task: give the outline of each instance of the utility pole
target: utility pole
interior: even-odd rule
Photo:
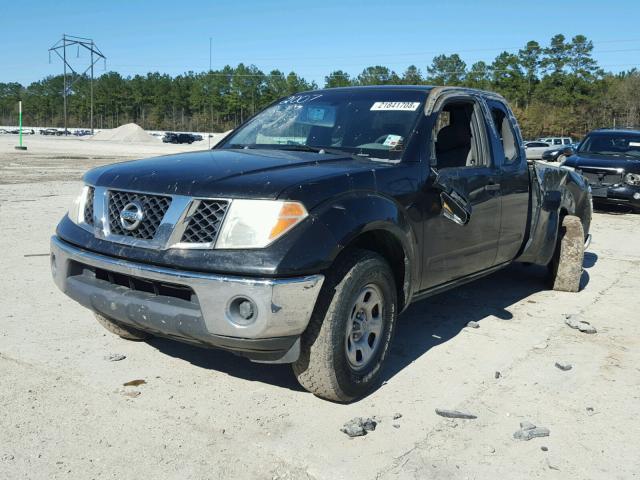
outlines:
[[[213,127],[212,122],[213,112],[211,100],[211,90],[212,66],[212,37],[209,37],[209,69],[207,83],[207,87],[208,85],[207,91],[209,107],[210,118],[209,125],[209,132],[207,132],[208,142],[208,148],[211,149],[211,136]]]
[[[51,52],[55,53],[63,62],[63,102],[64,130],[66,136],[68,126],[67,115],[68,95],[73,85],[78,79],[82,78],[90,71],[90,127],[93,134],[94,128],[93,110],[94,108],[93,93],[94,65],[102,58],[106,69],[106,58],[92,39],[63,34],[62,39],[55,43],[49,50],[49,61],[51,61]],[[80,75],[67,60],[67,48],[75,45],[79,48],[82,47],[90,52],[90,64]],[[75,77],[71,82],[67,82],[67,70],[68,68]],[[61,55],[59,50],[63,50]]]
[[[63,63],[64,67],[63,82],[63,99],[64,105],[63,109],[64,125],[64,135],[67,136],[67,73],[66,66],[67,68],[66,51],[66,36],[67,35],[63,34]]]

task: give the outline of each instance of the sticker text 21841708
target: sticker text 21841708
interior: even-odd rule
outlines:
[[[388,102],[375,102],[370,109],[370,111],[415,111],[419,106],[421,102],[405,102],[392,101]]]

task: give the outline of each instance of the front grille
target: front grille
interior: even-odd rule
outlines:
[[[112,234],[120,235],[149,240],[153,239],[159,226],[171,203],[171,197],[120,191],[109,191],[108,211],[109,225]],[[124,207],[132,202],[138,202],[142,207],[144,218],[134,230],[128,230],[123,227],[120,222],[120,214]]]
[[[623,175],[619,173],[616,173],[604,171],[584,171],[583,169],[582,173],[583,175],[591,185],[600,186],[608,186],[620,183],[623,181]]]
[[[211,243],[215,241],[224,217],[228,207],[228,202],[219,200],[201,200],[194,214],[189,218],[187,227],[181,239],[181,243]]]
[[[88,189],[87,197],[85,201],[84,212],[84,222],[89,225],[94,225],[94,207],[93,209],[94,202],[94,198],[95,188],[90,186]]]

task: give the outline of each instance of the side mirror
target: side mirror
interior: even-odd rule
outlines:
[[[462,198],[461,198],[453,192],[450,194],[445,192],[441,192],[440,197],[441,198],[442,212],[443,216],[448,219],[459,225],[466,225],[470,218],[470,212],[466,207]]]
[[[574,148],[575,147],[568,146],[562,150],[562,154],[565,156],[571,156],[575,154],[576,152]]]

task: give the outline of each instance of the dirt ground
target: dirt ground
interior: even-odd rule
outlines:
[[[26,138],[27,153],[13,150],[16,137],[0,135],[0,262],[0,479],[160,479],[483,479],[487,478],[628,479],[640,476],[640,241],[640,216],[597,212],[592,225],[593,241],[586,256],[582,292],[575,294],[546,291],[541,268],[516,265],[474,283],[412,305],[401,319],[382,388],[350,406],[324,402],[299,388],[288,366],[259,365],[221,351],[200,349],[157,338],[143,344],[124,341],[102,330],[89,312],[58,292],[50,277],[48,253],[49,237],[79,189],[81,173],[91,166],[133,158],[203,147],[122,145],[61,138]],[[356,416],[377,416],[378,429],[354,440],[339,431],[343,423]],[[523,420],[550,429],[550,436],[520,442],[512,437]],[[564,314],[579,314],[598,329],[591,336],[565,326]],[[435,408],[464,409],[478,416],[475,420],[449,420],[436,415]],[[143,378],[147,383],[127,388],[122,383]],[[562,372],[554,363],[569,362],[574,368]],[[127,356],[115,363],[104,358],[113,353]],[[479,328],[464,327],[471,320],[479,322]]]

